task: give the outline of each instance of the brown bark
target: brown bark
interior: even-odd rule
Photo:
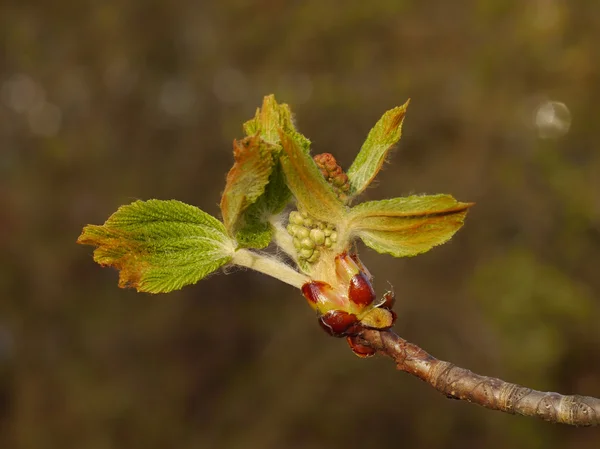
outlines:
[[[448,362],[438,360],[416,345],[406,341],[391,331],[365,330],[360,335],[360,342],[395,360],[398,370],[407,372],[421,379],[443,394],[450,398],[465,400],[493,410],[497,410],[513,414],[538,417],[550,422],[581,426],[595,426],[600,424],[600,398],[575,395],[563,395],[552,392],[542,392],[504,381],[500,379],[482,376]]]

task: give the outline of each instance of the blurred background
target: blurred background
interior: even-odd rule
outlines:
[[[91,248],[74,244],[84,224],[101,224],[120,205],[139,198],[181,199],[218,216],[218,202],[232,158],[231,144],[267,93],[292,106],[300,130],[313,141],[313,152],[332,152],[347,168],[374,122],[387,110],[412,98],[400,147],[365,197],[372,200],[415,193],[450,193],[463,201],[476,201],[465,226],[451,242],[414,259],[394,259],[363,249],[360,256],[374,275],[380,294],[392,283],[398,295],[396,332],[437,356],[475,371],[542,390],[600,396],[600,57],[600,2],[559,0],[303,1],[245,0],[49,1],[0,0],[0,447],[8,449],[292,448],[599,448],[600,430],[571,428],[504,414],[445,398],[382,358],[362,360],[354,356],[343,341],[325,336],[298,290],[250,271],[215,276],[173,294],[151,296],[117,288],[117,272],[95,265]]]

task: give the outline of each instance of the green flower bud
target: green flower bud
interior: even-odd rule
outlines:
[[[337,232],[333,231],[335,232],[332,232],[330,237],[332,242],[336,242],[337,240]]]
[[[293,243],[294,247],[298,250],[301,249],[302,245],[301,240],[297,238],[295,238],[293,239]]]
[[[325,239],[325,234],[322,230],[318,229],[312,229],[310,232],[310,239],[318,246],[322,245],[324,243]]]
[[[313,253],[307,260],[307,262],[312,263],[313,263],[317,262],[320,256],[320,254],[319,250],[315,249],[313,252]]]
[[[301,241],[302,248],[307,249],[311,249],[311,250],[315,248],[315,242],[308,237],[304,238]]]
[[[299,258],[304,259],[308,259],[313,255],[314,251],[313,249],[308,249],[304,248],[299,251]]]
[[[309,233],[310,231],[304,227],[298,227],[294,236],[300,239],[305,239],[309,237]]]
[[[303,224],[304,226],[309,228],[313,226],[314,222],[311,218],[306,218],[303,220]]]
[[[301,214],[297,211],[294,211],[290,213],[289,217],[289,221],[291,224],[298,225],[302,225],[303,223],[303,218]]]
[[[332,245],[332,241],[330,237],[326,237],[324,242],[324,246],[328,248],[331,248]]]
[[[296,234],[298,226],[294,224],[288,224],[288,225],[286,228],[287,231],[292,237]]]

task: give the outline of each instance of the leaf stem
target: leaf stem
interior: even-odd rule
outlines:
[[[302,285],[310,281],[309,277],[300,273],[275,257],[269,256],[265,254],[247,250],[248,249],[239,249],[234,254],[232,262],[237,265],[247,267],[273,277],[295,287],[300,289]]]
[[[281,222],[282,221],[271,220],[271,224],[274,229],[274,240],[278,247],[288,255],[295,262],[297,262],[297,253],[296,249],[293,244],[293,238],[287,231]]]

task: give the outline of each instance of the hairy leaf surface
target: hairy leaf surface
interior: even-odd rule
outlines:
[[[305,211],[313,217],[326,222],[335,223],[343,218],[346,208],[325,179],[310,154],[304,151],[300,144],[295,140],[294,136],[281,132],[281,139],[283,150],[283,154],[281,158],[281,162],[288,186],[296,199],[300,210]]]
[[[461,203],[449,195],[432,195],[430,196],[414,196],[362,203],[352,209],[349,221],[350,232],[361,238],[366,245],[381,253],[387,253],[397,257],[413,256],[427,251],[433,247],[444,243],[450,239],[463,224],[468,209],[473,203]]]
[[[232,241],[227,235],[222,223],[210,215],[193,206],[174,200],[150,200],[134,202],[121,207],[102,225],[86,225],[77,243],[96,246],[94,253],[94,261],[104,266],[111,266],[120,270],[119,287],[132,287],[141,292],[162,293],[179,289],[186,285],[195,283],[231,260],[234,250]]]
[[[402,127],[403,122],[409,102],[407,101],[404,105],[397,107],[386,112],[371,130],[368,135],[360,151],[347,173],[351,186],[351,193],[355,196],[359,194],[365,190],[373,180],[381,168],[389,152],[396,143],[400,140]]]
[[[234,156],[235,162],[227,176],[225,189],[222,196],[220,205],[225,226],[230,235],[235,235],[242,215],[248,207],[255,203],[264,193],[274,166],[278,162],[275,156],[279,153],[279,148],[262,140],[259,136],[255,135],[241,140],[234,141]]]

